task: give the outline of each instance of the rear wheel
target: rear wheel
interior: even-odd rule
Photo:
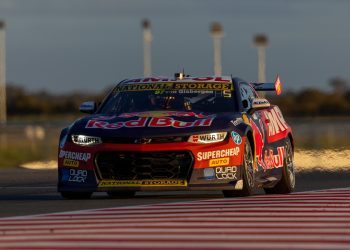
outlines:
[[[241,190],[224,190],[223,193],[225,197],[245,196],[249,196],[253,194],[254,192],[255,181],[254,170],[254,161],[253,154],[251,146],[249,142],[249,140],[247,140],[244,149],[244,158],[242,167],[242,171],[243,189]]]
[[[134,197],[136,192],[134,191],[108,191],[107,193],[109,197],[114,198],[130,198]]]
[[[77,192],[63,191],[65,192],[61,192],[61,196],[65,199],[87,199],[91,198],[92,194],[92,192]]]
[[[266,194],[280,194],[289,193],[293,192],[293,191],[295,187],[295,177],[294,158],[294,154],[290,139],[288,138],[286,139],[285,148],[285,154],[281,180],[272,188],[264,188]]]

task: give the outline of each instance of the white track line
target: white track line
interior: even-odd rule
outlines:
[[[103,249],[238,249],[350,249],[350,188],[333,190],[306,192],[287,195],[256,196],[244,198],[202,200],[188,202],[96,209],[31,216],[16,217],[0,219],[0,249],[14,248],[19,249],[70,249],[74,248]]]

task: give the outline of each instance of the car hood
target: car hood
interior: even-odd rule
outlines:
[[[163,136],[186,135],[202,133],[209,133],[215,131],[228,131],[233,125],[234,120],[242,116],[238,113],[221,113],[213,114],[189,112],[144,112],[140,113],[129,113],[116,116],[95,115],[91,115],[78,120],[72,124],[69,130],[69,134],[78,134],[103,137],[142,137],[147,136],[151,137],[158,136]]]

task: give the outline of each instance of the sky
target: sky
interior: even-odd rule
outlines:
[[[257,52],[252,41],[256,33],[265,33],[270,40],[266,52],[266,73],[268,81],[273,81],[278,73],[286,89],[297,90],[313,87],[328,90],[329,78],[340,77],[350,81],[350,1],[346,0],[151,0],[0,0],[0,18],[6,22],[6,74],[7,82],[22,86],[30,91],[45,90],[57,93],[67,93],[73,91],[99,92],[125,78],[138,77],[143,75],[143,55],[141,22],[145,17],[151,21],[153,39],[152,44],[152,75],[171,76],[185,68],[185,73],[195,76],[213,75],[213,44],[209,32],[210,24],[215,21],[221,23],[225,34],[222,40],[222,59],[223,75],[233,75],[249,81],[257,81]]]

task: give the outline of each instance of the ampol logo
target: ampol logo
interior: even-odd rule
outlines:
[[[233,140],[235,143],[235,144],[240,145],[242,143],[242,139],[241,137],[237,132],[233,131],[232,131],[231,135]]]

